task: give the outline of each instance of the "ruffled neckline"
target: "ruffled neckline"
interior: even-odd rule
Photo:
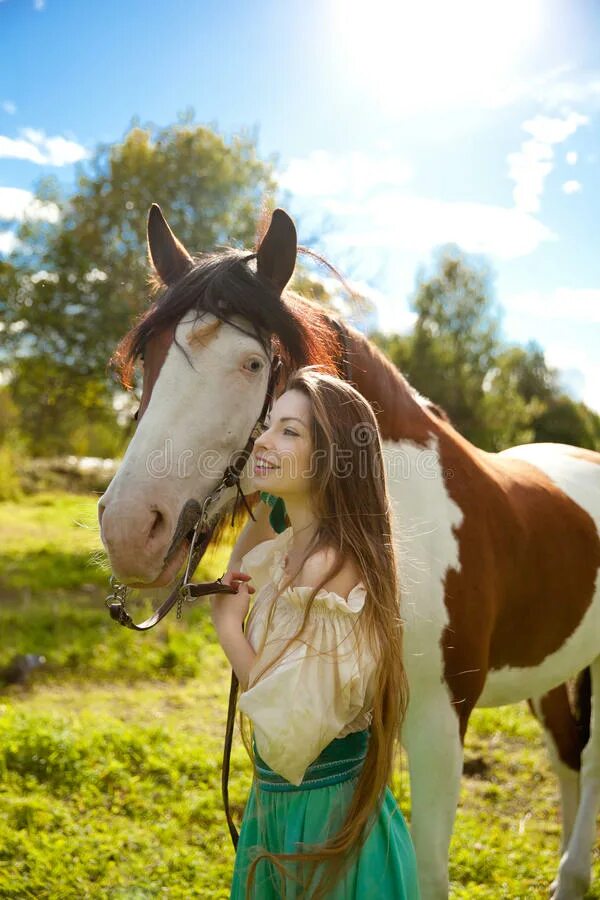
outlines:
[[[366,599],[366,587],[361,579],[350,591],[346,599],[334,591],[320,588],[315,597],[315,601],[322,600],[326,606],[332,609],[340,609],[345,612],[357,613],[361,611]],[[293,529],[291,525],[272,540],[274,552],[269,574],[276,588],[280,586],[285,574],[285,560],[288,546],[293,536]],[[297,596],[301,604],[305,604],[315,587],[310,586],[297,585],[290,585],[282,591],[281,596]]]

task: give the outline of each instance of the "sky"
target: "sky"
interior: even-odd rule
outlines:
[[[0,0],[0,255],[14,247],[14,230],[24,216],[52,217],[52,210],[31,203],[39,176],[53,174],[69,187],[98,143],[122,140],[134,117],[163,126],[171,124],[191,106],[197,123],[214,127],[228,138],[244,130],[256,135],[261,157],[274,160],[281,189],[279,200],[297,221],[300,241],[320,250],[377,303],[373,323],[385,331],[407,332],[415,319],[409,305],[418,271],[431,268],[437,248],[450,242],[488,262],[493,273],[493,295],[502,312],[502,335],[510,342],[538,341],[571,394],[600,412],[600,3],[595,0],[368,0],[220,0],[102,0]]]

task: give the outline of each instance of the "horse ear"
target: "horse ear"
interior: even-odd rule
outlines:
[[[277,208],[273,213],[269,228],[257,251],[257,273],[271,281],[281,294],[292,276],[295,267],[297,248],[297,235],[295,226],[292,220],[284,210]]]
[[[157,203],[153,203],[150,208],[147,226],[147,238],[149,258],[161,280],[167,286],[173,283],[193,265],[193,261],[183,245],[172,232]]]

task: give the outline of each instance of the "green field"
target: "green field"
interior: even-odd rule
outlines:
[[[95,560],[99,546],[95,525],[95,500],[84,496],[40,495],[16,504],[0,503],[0,667],[18,652],[41,653],[48,661],[27,687],[6,687],[0,695],[0,897],[5,898],[185,898],[227,898],[234,856],[221,806],[220,773],[229,670],[214,637],[206,608],[200,605],[185,611],[185,619],[162,624],[148,635],[138,635],[111,623],[102,601],[107,575]],[[558,788],[542,746],[540,729],[524,705],[475,712],[467,743],[467,759],[481,759],[482,777],[465,778],[451,850],[452,898],[468,899],[545,898],[557,867],[559,847]],[[239,822],[250,781],[250,764],[237,736],[232,759],[231,797],[235,816]],[[410,813],[405,759],[392,784],[408,819]],[[225,569],[229,549],[223,545],[197,577],[214,577]],[[595,849],[592,898],[600,898],[600,853]]]

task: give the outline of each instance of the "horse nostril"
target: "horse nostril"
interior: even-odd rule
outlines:
[[[155,539],[160,533],[163,529],[165,524],[165,519],[162,513],[158,510],[154,510],[154,520],[150,528],[148,535],[149,540]]]

